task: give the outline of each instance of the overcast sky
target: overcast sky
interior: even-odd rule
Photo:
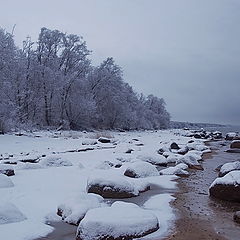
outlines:
[[[164,98],[173,120],[200,122],[208,122],[240,124],[240,0],[67,0],[13,0],[9,1],[1,0],[0,26],[11,32],[13,24],[17,24],[14,33],[16,42],[19,46],[24,38],[29,34],[35,41],[41,27],[46,27],[80,35],[86,40],[89,49],[93,51],[91,58],[94,64],[98,64],[109,56],[113,57],[119,65],[123,67],[125,80],[132,85],[134,89],[145,94],[153,94]]]

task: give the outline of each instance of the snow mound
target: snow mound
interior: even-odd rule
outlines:
[[[167,165],[167,161],[165,157],[161,155],[157,154],[159,155],[149,155],[143,154],[145,155],[141,155],[137,156],[137,159],[143,161],[148,162],[155,165]]]
[[[0,225],[2,224],[6,224],[18,222],[26,220],[26,218],[20,211],[16,206],[11,203],[3,202],[1,202],[0,205]]]
[[[42,166],[49,167],[55,167],[68,166],[72,166],[73,164],[68,160],[64,160],[59,157],[55,156],[49,156],[45,158],[40,161],[40,163]]]
[[[232,162],[226,163],[220,168],[219,177],[222,177],[228,173],[235,170],[240,170],[240,161],[234,161],[236,162]]]
[[[155,176],[159,175],[159,173],[155,166],[154,166],[150,163],[146,162],[136,161],[128,166],[124,173],[125,176],[136,178],[147,177],[151,176]]]
[[[142,209],[138,206],[132,203],[118,202],[120,201],[113,203],[111,207],[100,208],[89,210],[84,218],[80,223],[77,232],[77,240],[93,240],[114,239],[128,239],[137,238],[141,237],[158,230],[159,226],[158,219],[151,211]]]
[[[79,196],[74,198],[69,198],[62,204],[58,206],[58,209],[57,214],[63,218],[61,219],[70,224],[77,225],[78,225],[85,215],[87,211],[93,208],[96,208],[101,207],[106,205],[103,202],[104,199],[100,196],[92,193],[86,194],[87,193],[83,193]]]
[[[10,178],[3,174],[0,174],[0,188],[4,188],[13,187],[14,185]]]
[[[173,167],[169,167],[160,171],[160,175],[170,175],[185,176],[189,176],[188,170],[187,172],[186,170],[188,167],[189,166],[183,163],[181,163]]]

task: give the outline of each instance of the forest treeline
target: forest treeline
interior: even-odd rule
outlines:
[[[165,107],[165,103],[163,99],[152,95],[146,96],[136,93],[128,83],[124,82],[123,78],[122,69],[116,64],[112,58],[108,58],[98,66],[93,66],[89,58],[91,53],[88,49],[84,40],[79,36],[72,34],[67,34],[57,30],[52,30],[45,28],[41,28],[37,42],[32,42],[29,36],[23,42],[23,46],[20,48],[15,45],[13,35],[0,28],[0,131],[4,132],[13,129],[30,128],[63,127],[61,128],[78,130],[89,129],[123,129],[127,130],[138,129],[160,129],[169,127],[170,116]]]

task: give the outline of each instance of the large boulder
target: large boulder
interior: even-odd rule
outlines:
[[[237,138],[238,138],[238,133],[234,132],[230,132],[226,134],[225,140],[227,140],[231,141]]]
[[[223,177],[224,176],[228,173],[235,170],[240,170],[240,161],[236,161],[234,162],[224,163],[226,164],[222,165],[219,171],[219,177]]]
[[[87,211],[91,209],[101,207],[106,205],[103,202],[104,199],[99,195],[94,194],[90,193],[91,194],[82,193],[81,195],[73,198],[67,198],[65,202],[59,205],[57,210],[57,214],[62,217],[62,221],[63,220],[67,223],[75,225],[78,225],[80,222],[84,217]]]
[[[139,178],[144,177],[155,176],[159,175],[159,173],[155,166],[154,166],[150,163],[146,162],[138,161],[129,165],[125,171],[124,174],[126,176],[134,178]]]
[[[240,149],[240,140],[234,140],[233,142],[232,140],[232,144],[231,142],[230,148],[235,148]]]
[[[118,202],[113,203],[111,207],[100,208],[89,210],[83,220],[81,221],[77,230],[77,235],[76,239],[79,240],[128,240],[142,237],[155,231],[159,229],[159,223],[157,218],[151,211],[143,209],[136,205],[132,203],[127,203],[118,201]]]
[[[215,179],[215,180],[211,185],[209,189],[210,196],[224,200],[229,201],[240,202],[240,171],[231,171],[223,177]]]
[[[16,206],[11,203],[7,202],[0,202],[0,225],[3,224],[15,223],[18,222],[26,220],[26,218],[23,214]]]
[[[0,174],[0,188],[6,188],[13,187],[14,185],[10,178],[7,176],[3,174]]]
[[[87,189],[86,189],[88,193],[93,193],[98,194],[105,198],[127,198],[134,197],[139,195],[139,193],[144,191],[149,190],[149,185],[142,186],[141,190],[134,184],[130,181],[130,179],[124,176],[114,174],[110,174],[106,172],[105,170],[103,174],[98,176],[94,175],[90,176],[88,180]]]

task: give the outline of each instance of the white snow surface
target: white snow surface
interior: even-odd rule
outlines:
[[[5,224],[20,222],[26,220],[26,218],[22,213],[14,204],[6,202],[0,202],[0,225]],[[2,233],[1,236],[2,238]],[[8,238],[3,238],[6,239]]]
[[[212,184],[211,184],[210,188],[214,186],[215,185],[219,184],[230,185],[240,185],[240,171],[238,170],[234,170],[236,171],[232,171],[227,174],[226,175],[222,177],[216,178]]]
[[[89,210],[84,218],[80,223],[78,229],[78,233],[83,240],[90,240],[97,239],[97,237],[111,236],[115,238],[122,236],[135,235],[139,236],[140,235],[147,231],[158,227],[158,220],[155,214],[150,211],[143,209],[136,205],[132,203],[127,203],[118,201],[113,203],[111,207],[100,208]]]
[[[3,174],[0,174],[0,188],[6,188],[13,187],[14,185],[10,178],[10,177],[7,176]]]
[[[154,158],[162,159],[157,151],[162,145],[166,146],[173,141],[178,142],[179,146],[187,145],[189,138],[176,134],[176,130],[165,130],[163,131],[125,132],[126,133],[112,132],[106,133],[112,136],[111,143],[105,144],[99,143],[93,146],[96,150],[81,152],[67,152],[70,150],[83,148],[82,143],[89,138],[90,134],[92,139],[101,134],[95,133],[85,133],[69,131],[58,132],[44,131],[33,133],[25,133],[29,136],[16,136],[13,134],[0,135],[0,155],[8,156],[13,155],[9,160],[21,159],[24,156],[39,156],[46,155],[46,157],[40,159],[39,163],[17,163],[17,165],[12,165],[15,171],[15,175],[10,177],[15,187],[5,188],[0,188],[0,201],[14,204],[27,218],[25,221],[0,225],[1,238],[15,240],[27,240],[34,239],[38,237],[45,236],[54,229],[50,226],[46,224],[46,216],[56,216],[56,209],[60,204],[65,203],[66,199],[78,196],[78,194],[86,193],[87,182],[90,175],[101,176],[101,174],[111,175],[117,179],[130,181],[133,191],[138,192],[149,184],[157,185],[163,189],[174,189],[177,187],[174,181],[177,177],[173,175],[154,176],[143,178],[131,179],[123,175],[126,167],[116,168],[114,166],[104,170],[96,168],[105,161],[131,164],[137,161],[137,156],[149,156]],[[55,167],[59,165],[57,158],[71,162],[72,166]],[[164,208],[170,208],[168,201],[169,195],[161,195],[166,201]],[[135,146],[136,142],[131,139],[138,138],[140,142],[144,144],[143,146]],[[169,224],[163,216],[160,225],[166,224],[166,228],[169,228]],[[127,148],[132,148],[134,151],[130,154],[124,153]],[[52,158],[56,159],[49,165],[52,161],[43,160]],[[74,207],[74,203],[70,208]]]

